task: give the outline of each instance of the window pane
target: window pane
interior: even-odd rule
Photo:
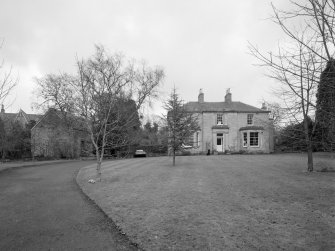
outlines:
[[[247,117],[247,124],[249,125],[253,124],[253,114],[248,114]]]
[[[221,114],[217,114],[217,124],[223,124],[223,115]]]
[[[258,132],[250,132],[250,139],[249,137],[250,142],[250,146],[258,146],[259,144]]]
[[[247,147],[247,133],[243,133],[243,146],[246,147]]]
[[[196,146],[199,146],[199,132],[196,132]]]

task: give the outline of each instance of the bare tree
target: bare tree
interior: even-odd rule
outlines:
[[[175,161],[176,151],[177,151],[183,148],[183,145],[188,145],[190,140],[194,133],[200,129],[198,119],[193,113],[187,111],[184,106],[184,102],[176,92],[176,89],[174,88],[165,104],[164,108],[166,109],[167,113],[165,117],[166,124],[168,129],[168,145],[172,154],[173,158],[173,166],[175,166]]]
[[[266,110],[270,111],[269,117],[272,119],[271,122],[275,130],[278,131],[281,129],[286,120],[286,109],[281,106],[278,102],[271,102],[263,101],[263,105]],[[265,120],[265,124],[270,122],[266,121]]]
[[[123,134],[124,130],[133,124],[137,117],[138,111],[150,98],[155,96],[155,91],[162,81],[164,77],[164,71],[159,68],[152,69],[143,63],[138,66],[133,62],[129,63],[125,63],[124,57],[119,54],[110,54],[101,46],[96,46],[96,51],[94,55],[87,59],[77,60],[77,68],[78,74],[74,76],[63,74],[56,76],[48,76],[37,81],[40,87],[40,91],[44,104],[51,105],[59,109],[63,112],[76,115],[80,120],[90,136],[95,152],[97,164],[97,180],[101,181],[101,167],[104,157],[104,153],[107,148],[125,145],[129,140],[127,133]],[[125,110],[125,107],[133,107],[130,109]]]
[[[7,152],[10,148],[12,143],[9,139],[9,131],[10,127],[9,125],[10,121],[8,121],[6,117],[2,114],[4,108],[6,100],[11,92],[17,84],[18,83],[18,79],[13,77],[12,71],[12,67],[10,67],[7,71],[5,68],[5,64],[3,58],[0,62],[0,103],[1,107],[0,120],[0,149],[3,161],[5,158],[5,156]],[[3,41],[1,42],[0,43],[0,50],[2,47]]]
[[[58,108],[61,112],[66,113],[72,114],[75,112],[75,108],[74,101],[75,91],[74,86],[77,81],[77,77],[66,74],[48,74],[44,77],[40,78],[35,78],[35,83],[36,81],[38,87],[36,93],[37,96],[40,102],[35,104],[36,107],[45,111],[50,107],[54,107]]]
[[[11,67],[7,70],[5,70],[5,66],[3,58],[0,62],[0,104],[3,105],[6,99],[17,84],[18,83],[18,79],[17,78],[13,78],[12,67]],[[2,47],[3,42],[0,43],[0,44],[0,50]]]
[[[281,84],[277,94],[282,100],[291,119],[297,122],[303,121],[304,126],[305,140],[308,151],[308,171],[313,171],[312,136],[316,123],[312,131],[309,130],[309,118],[314,116],[316,105],[315,94],[322,70],[328,61],[334,56],[335,40],[335,35],[333,27],[335,20],[335,1],[331,0],[309,0],[304,2],[292,1],[292,10],[279,10],[272,5],[274,14],[273,20],[283,31],[286,35],[288,39],[285,44],[279,45],[278,52],[263,53],[257,46],[250,44],[249,48],[252,55],[256,57],[261,63],[260,65],[266,67],[269,71],[268,76],[275,79]],[[298,24],[298,27],[293,24]]]

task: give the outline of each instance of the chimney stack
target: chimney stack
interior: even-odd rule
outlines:
[[[198,101],[199,103],[203,103],[204,101],[204,94],[202,90],[203,89],[200,89],[198,97]]]
[[[229,103],[232,102],[232,95],[230,91],[230,89],[229,87],[226,91],[225,100],[225,102]]]
[[[263,110],[267,110],[266,103],[264,102],[263,101],[261,109]]]
[[[1,113],[5,113],[4,105],[2,103],[1,109]]]

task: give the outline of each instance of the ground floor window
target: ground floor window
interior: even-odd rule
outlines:
[[[195,146],[198,147],[199,147],[199,132],[196,132],[195,137]]]
[[[259,146],[259,133],[257,132],[250,132],[249,141],[250,139],[250,146]]]
[[[254,147],[259,147],[260,140],[259,136],[259,132],[243,132],[242,135],[242,139],[243,147],[249,147],[247,146]]]
[[[243,147],[247,147],[248,143],[247,134],[247,132],[244,132],[243,135]]]

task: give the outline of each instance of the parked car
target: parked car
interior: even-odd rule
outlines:
[[[147,154],[146,153],[144,150],[136,150],[134,154],[134,158],[139,157],[146,157]]]

